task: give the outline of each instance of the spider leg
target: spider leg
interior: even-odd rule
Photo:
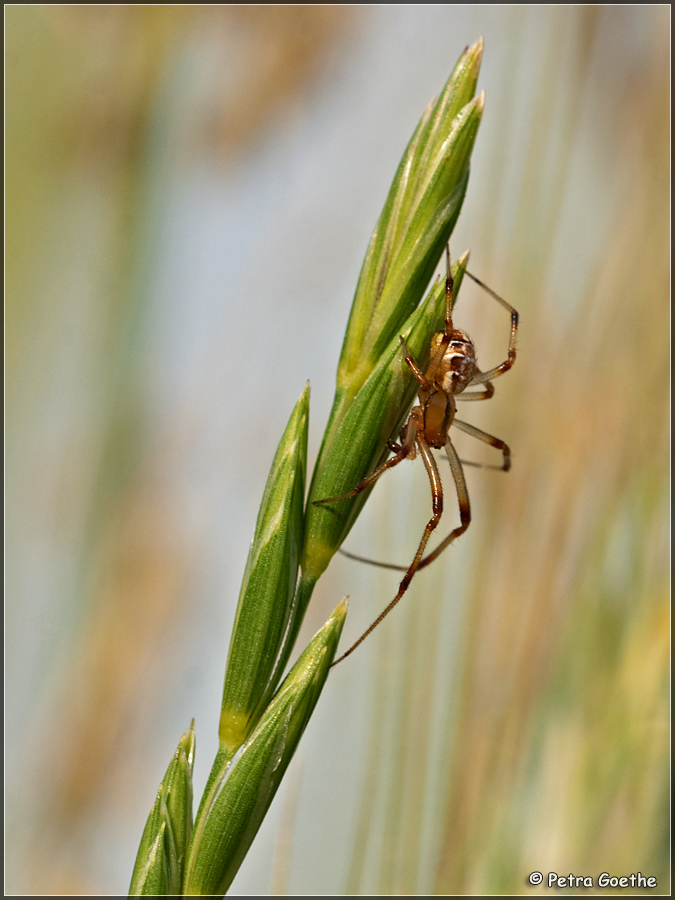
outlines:
[[[394,467],[408,457],[404,453],[400,452],[387,460],[353,488],[345,494],[333,497],[320,499],[312,501],[314,505],[319,505],[331,503],[350,498],[357,495],[377,481],[384,472]]]
[[[487,390],[477,391],[465,391],[454,395],[455,401],[478,401],[491,399],[494,395],[494,388],[491,382],[486,382],[485,384],[490,386],[485,389]]]
[[[450,248],[448,243],[445,248],[446,264],[446,279],[445,302],[445,332],[448,336],[453,330],[452,312],[453,306],[453,301],[454,281],[451,274]]]
[[[466,274],[504,307],[511,314],[511,331],[507,359],[497,366],[484,373],[481,373],[473,378],[471,385],[482,384],[503,374],[510,369],[515,361],[516,355],[516,339],[518,328],[519,316],[517,311],[507,302],[481,281],[477,278],[467,271]]]
[[[348,492],[342,495],[311,501],[316,505],[326,504],[350,498],[360,493],[378,480],[385,471],[394,467],[407,458],[415,458],[415,439],[421,418],[416,411],[420,407],[414,407],[405,427],[405,435],[402,443],[395,452],[395,454],[378,467],[369,475]]]
[[[494,465],[490,464],[478,463],[471,460],[459,459],[463,466],[469,466],[478,468],[489,469],[497,471],[509,471],[506,469],[502,466]]]
[[[446,245],[446,269],[445,292],[445,327],[440,340],[436,348],[429,361],[429,366],[426,373],[426,378],[427,382],[433,382],[437,375],[440,366],[447,348],[452,338],[453,329],[453,321],[452,316],[453,302],[454,282],[451,272],[449,245]],[[429,390],[425,386],[424,390]]]
[[[457,493],[460,516],[460,524],[427,556],[419,561],[418,569],[424,568],[436,559],[453,541],[467,530],[471,521],[471,512],[468,492],[460,460],[449,436],[445,446]]]
[[[379,616],[349,649],[330,665],[334,666],[353,652],[382,621],[400,600],[405,593],[420,564],[427,543],[432,532],[437,526],[443,512],[443,489],[437,465],[432,453],[422,434],[418,432],[416,442],[425,465],[429,477],[432,494],[432,506],[433,514],[426,526],[416,553],[401,582],[396,596]]]
[[[408,350],[404,337],[401,335],[399,338],[403,351],[405,361],[411,370],[423,390],[429,391],[433,388],[431,383],[420,369]]]
[[[353,560],[384,568],[401,571],[407,571],[407,567],[402,565],[378,561],[355,554],[341,548],[337,551],[342,555]]]
[[[465,526],[461,525],[450,534],[446,540],[428,556],[420,560],[418,568],[423,568],[431,562],[458,536],[467,529],[470,519],[470,511],[469,500],[461,465],[469,465],[478,467],[495,469],[499,471],[510,471],[510,449],[506,443],[494,437],[467,423],[454,419],[452,423],[468,434],[502,451],[504,459],[502,466],[486,465],[464,460],[457,460],[460,464],[460,478],[459,482],[453,464],[448,456],[457,489],[461,517],[463,506],[466,508],[465,517],[468,512],[468,520]],[[341,554],[355,560],[383,568],[402,571],[406,571],[406,566],[374,560],[340,549]]]
[[[479,391],[464,391],[454,395],[455,400],[464,401],[477,401],[490,399],[494,394],[495,390],[491,381],[483,382],[483,389]],[[471,384],[476,383],[476,375],[481,376],[483,373],[476,367],[476,374],[472,380]]]
[[[482,464],[470,463],[468,464],[488,468],[497,468],[504,471],[509,471],[511,464],[511,460],[510,449],[506,443],[499,439],[486,433],[472,425],[459,420],[455,418],[452,424],[466,433],[502,451],[503,455],[503,463],[501,467],[493,466],[482,466]]]

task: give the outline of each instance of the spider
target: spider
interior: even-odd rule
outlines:
[[[444,549],[468,529],[471,519],[470,503],[462,465],[448,433],[452,425],[501,451],[503,455],[501,470],[508,471],[510,467],[510,450],[506,443],[465,422],[456,419],[456,401],[477,401],[490,399],[494,393],[493,379],[507,372],[515,362],[518,313],[514,308],[469,272],[469,277],[485,290],[509,312],[511,317],[511,331],[507,359],[485,373],[477,367],[474,345],[467,334],[453,326],[452,314],[453,296],[453,280],[451,275],[449,247],[446,248],[445,330],[434,335],[431,342],[429,367],[423,373],[408,351],[404,337],[400,336],[404,359],[418,383],[418,405],[414,406],[400,434],[400,443],[390,441],[387,445],[394,454],[346,494],[313,502],[323,504],[353,497],[375,483],[383,473],[406,459],[413,459],[420,453],[430,481],[433,514],[426,526],[413,560],[408,568],[386,563],[374,564],[405,571],[396,596],[356,642],[331,665],[335,666],[351,654],[382,621],[403,597],[417,571],[434,561]],[[445,447],[457,494],[461,523],[429,554],[423,558],[428,540],[440,521],[443,510],[443,489],[436,461],[431,450]],[[356,555],[345,553],[352,558],[372,562]],[[466,390],[481,385],[481,390]]]

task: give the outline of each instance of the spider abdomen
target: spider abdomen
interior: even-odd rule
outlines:
[[[423,430],[425,439],[429,446],[436,449],[444,447],[447,438],[447,434],[455,415],[456,408],[454,398],[442,391],[437,390],[426,397],[422,394],[423,402]]]

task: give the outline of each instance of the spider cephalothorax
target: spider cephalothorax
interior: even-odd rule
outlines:
[[[475,350],[471,339],[463,332],[457,329],[453,329],[449,341],[444,349],[438,365],[438,370],[433,380],[436,385],[447,394],[457,394],[466,389],[471,383],[477,369]],[[446,337],[445,333],[439,332],[432,337],[430,359],[433,361]]]

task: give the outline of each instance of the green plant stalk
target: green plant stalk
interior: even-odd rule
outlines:
[[[469,162],[483,110],[484,96],[474,97],[482,53],[482,40],[463,53],[440,97],[426,109],[403,157],[367,251],[351,311],[339,363],[335,397],[314,472],[307,505],[303,511],[308,421],[308,388],[300,396],[278,448],[267,483],[244,576],[227,662],[219,729],[219,747],[192,829],[191,820],[191,767],[182,762],[185,799],[190,791],[190,820],[172,810],[171,792],[160,790],[143,835],[132,882],[136,893],[222,894],[228,888],[257,831],[314,708],[335,654],[347,608],[344,600],[295,663],[280,689],[276,689],[296,639],[315,584],[348,533],[370,492],[327,506],[315,506],[312,500],[347,493],[387,456],[387,441],[396,436],[411,406],[418,385],[401,355],[400,334],[422,369],[427,366],[431,336],[442,328],[445,310],[445,280],[439,279],[420,302],[460,212],[469,177]],[[452,265],[456,299],[468,259],[467,252]]]

